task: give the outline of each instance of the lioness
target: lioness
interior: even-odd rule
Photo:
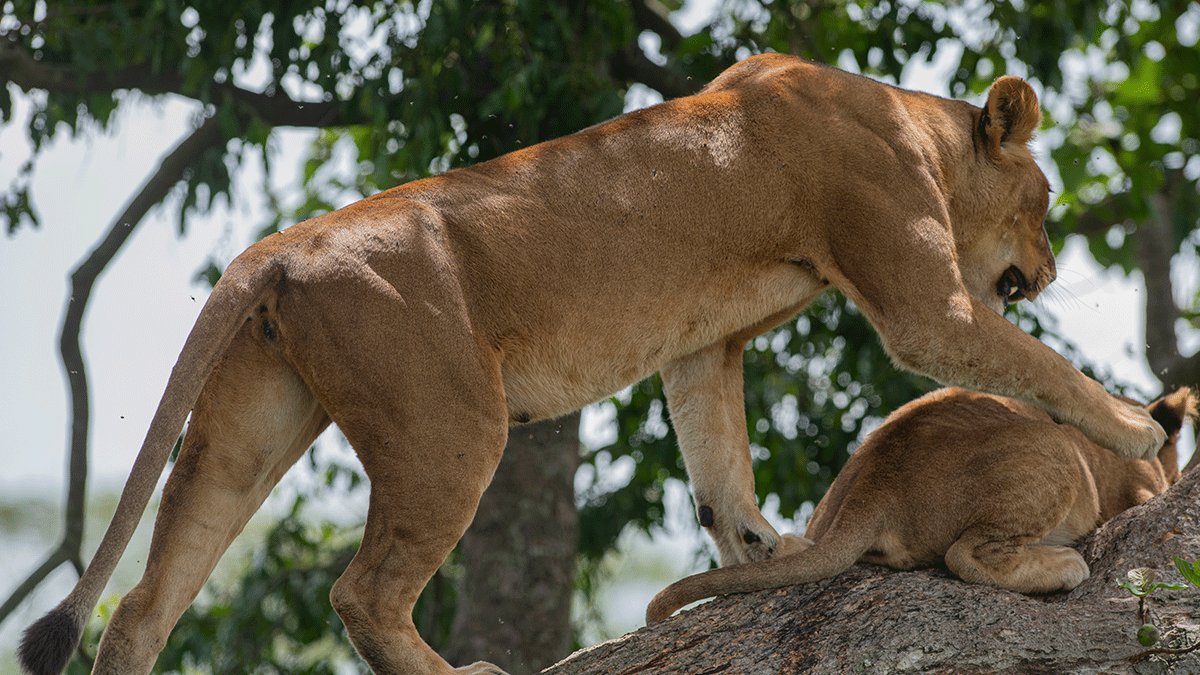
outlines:
[[[896,410],[852,455],[814,511],[804,537],[786,535],[779,550],[771,560],[735,565],[690,576],[668,586],[651,601],[646,612],[647,624],[661,621],[686,604],[719,594],[754,591],[816,581],[836,575],[860,560],[903,570],[943,563],[961,579],[1027,593],[1071,590],[1090,575],[1082,555],[1068,546],[1117,514],[1163,492],[1180,478],[1175,447],[1181,423],[1194,417],[1197,403],[1190,389],[1181,388],[1146,408],[1170,435],[1155,459],[1120,458],[1089,440],[1074,427],[1055,423],[1043,410],[1020,401],[948,387],[926,395]]]
[[[996,313],[1008,302],[1035,297],[1056,275],[1044,229],[1049,187],[1025,145],[1041,118],[1033,89],[1016,77],[997,80],[984,108],[900,89],[785,55],[762,55],[736,64],[696,95],[674,100],[477,165],[400,186],[270,236],[237,257],[217,284],[181,352],[111,525],[89,568],[66,600],[30,628],[20,648],[24,667],[38,673],[61,670],[132,532],[190,409],[190,430],[163,495],[144,577],[124,598],[105,631],[94,668],[100,673],[144,673],[226,547],[282,475],[332,420],[357,451],[373,487],[362,546],[330,595],[358,652],[377,673],[429,673],[451,667],[419,638],[410,616],[416,597],[466,529],[502,454],[509,425],[561,415],[660,370],[702,523],[710,529],[724,564],[766,559],[780,538],[757,510],[743,407],[742,350],[746,341],[796,314],[831,285],[849,296],[872,322],[896,362],[944,382],[1023,398],[1126,456],[1156,452],[1165,435],[1145,412],[1116,401],[1062,358]],[[467,673],[495,669],[475,663]]]

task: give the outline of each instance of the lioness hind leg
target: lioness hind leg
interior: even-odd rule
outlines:
[[[1045,593],[1075,588],[1091,574],[1081,554],[1069,547],[1034,543],[1041,537],[1023,537],[997,538],[969,530],[951,546],[945,556],[946,565],[958,576],[968,582],[992,585],[1024,593]]]
[[[222,554],[281,477],[329,422],[306,386],[272,346],[253,334],[249,324],[235,338],[220,365],[213,371],[195,407],[185,441],[165,487],[142,580],[124,597],[105,631],[94,668],[95,673],[131,674],[149,672],[175,623],[199,591]]]
[[[344,404],[339,391],[329,410],[360,457],[372,487],[366,525],[360,549],[331,591],[331,600],[358,652],[376,673],[447,673],[451,667],[420,639],[412,620],[412,610],[421,591],[464,533],[500,460],[507,434],[507,413],[498,388],[498,364],[493,377],[480,371],[478,361],[448,334],[447,347],[455,356],[407,355],[409,369],[384,387],[371,387],[369,379],[352,377],[359,367],[380,368],[379,354],[365,354],[365,361],[341,369],[350,379],[326,382],[330,395],[344,384],[372,403],[370,410]],[[477,664],[475,672],[489,672],[487,664]]]
[[[451,667],[420,639],[412,619],[412,611],[419,594],[465,532],[500,459],[507,433],[507,417],[501,396],[491,406],[482,406],[470,394],[453,389],[466,378],[429,373],[389,390],[359,390],[372,401],[374,410],[364,415],[332,404],[331,413],[358,453],[372,486],[366,525],[360,549],[331,591],[331,601],[357,651],[376,673],[447,673]],[[503,672],[486,664],[476,664],[471,672]]]
[[[418,595],[464,533],[499,462],[507,438],[508,418],[497,355],[477,339],[455,286],[434,263],[439,257],[413,257],[402,265],[380,258],[374,267],[350,278],[298,280],[280,300],[285,340],[285,349],[359,456],[372,488],[361,548],[331,591],[331,601],[358,652],[376,674],[447,673],[452,667],[421,639],[411,617]],[[503,672],[486,664],[475,664],[470,672]]]

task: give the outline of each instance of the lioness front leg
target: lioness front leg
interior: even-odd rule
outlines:
[[[746,424],[743,391],[742,340],[719,343],[670,363],[661,370],[671,418],[692,485],[699,521],[710,533],[717,545],[722,565],[762,560],[772,556],[780,539],[779,534],[762,516],[757,505]]]
[[[1127,457],[1153,457],[1167,437],[1146,410],[1121,402],[1043,343],[1019,329],[965,288],[951,229],[934,217],[924,216],[895,227],[891,240],[883,237],[835,240],[828,273],[832,282],[859,306],[881,336],[886,350],[900,365],[929,376],[941,383],[1021,399],[1043,408],[1057,421],[1076,426],[1097,443]],[[889,208],[902,213],[902,208],[892,203]]]
[[[958,301],[971,309],[969,314],[949,312],[916,316],[900,325],[902,338],[894,331],[884,331],[889,350],[900,362],[941,382],[1021,399],[1045,409],[1055,421],[1076,426],[1095,442],[1125,457],[1153,458],[1166,439],[1163,429],[1144,409],[1129,405],[1108,394],[1101,385],[1080,372],[1064,358],[975,299],[965,296]]]

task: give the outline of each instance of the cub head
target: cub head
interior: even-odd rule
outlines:
[[[950,211],[963,280],[971,294],[999,313],[1007,303],[1035,297],[1056,278],[1056,267],[1044,227],[1049,201],[1049,183],[1026,146],[1042,119],[1035,92],[1028,83],[1016,77],[1004,76],[994,82],[982,109],[971,106],[971,128],[973,152],[963,156],[950,200]]]

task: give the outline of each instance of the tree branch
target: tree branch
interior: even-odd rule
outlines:
[[[43,563],[14,589],[7,600],[0,607],[0,623],[4,620],[48,575],[69,559],[70,553],[68,542],[64,539],[47,557]],[[77,544],[74,551],[78,552]]]
[[[632,0],[631,4],[635,22],[640,29],[650,31],[660,36],[664,51],[672,51],[677,48],[684,38],[669,18],[669,10],[658,0]]]
[[[173,72],[155,74],[147,64],[133,65],[111,73],[99,72],[86,73],[74,68],[41,62],[35,59],[10,37],[0,36],[0,79],[7,79],[23,90],[37,89],[83,95],[109,93],[118,90],[137,90],[150,95],[172,93],[198,100],[204,100],[198,93],[187,91],[181,76]],[[339,102],[313,102],[297,101],[282,93],[265,94],[246,90],[229,83],[210,82],[207,87],[211,98],[218,101],[224,98],[273,126],[323,127],[348,125],[368,121]]]
[[[1091,576],[1071,592],[1030,597],[988,586],[964,583],[940,569],[903,572],[862,564],[830,579],[786,588],[721,597],[629,635],[580,651],[544,672],[549,674],[720,672],[984,672],[1129,672],[1128,659],[1143,652],[1134,635],[1139,625],[1136,600],[1116,585],[1132,567],[1151,567],[1163,578],[1177,579],[1171,560],[1173,554],[1192,560],[1200,556],[1200,522],[1194,517],[1196,500],[1200,499],[1200,473],[1191,473],[1165,493],[1116,517],[1089,537],[1078,549],[1090,567]],[[1149,602],[1175,626],[1192,630],[1200,610],[1200,591],[1192,590],[1156,594]],[[1193,654],[1169,654],[1176,672],[1197,672],[1200,662]]]
[[[1156,377],[1169,389],[1179,386],[1200,384],[1200,358],[1183,356],[1178,350],[1178,337],[1175,325],[1180,317],[1180,311],[1174,300],[1174,289],[1171,277],[1171,262],[1176,250],[1172,229],[1173,215],[1179,188],[1191,186],[1179,172],[1169,172],[1164,186],[1148,198],[1152,216],[1139,224],[1134,242],[1135,257],[1146,282],[1145,306],[1146,310],[1145,328],[1148,362]]]
[[[82,320],[95,283],[151,208],[163,200],[205,151],[222,146],[225,140],[214,117],[210,117],[166,155],[155,172],[112,224],[104,237],[70,275],[71,285],[60,332],[60,352],[70,392],[71,406],[71,425],[68,490],[66,501],[64,537],[58,548],[50,554],[44,564],[22,582],[0,609],[0,623],[52,571],[64,562],[70,562],[82,573],[83,566],[80,552],[84,528],[86,485],[88,468],[87,447],[89,423],[89,397],[86,367],[81,348]]]
[[[632,44],[614,55],[610,63],[615,76],[628,82],[640,82],[656,90],[666,98],[676,98],[694,93],[700,88],[700,84],[667,67],[656,64],[646,57],[638,45]]]

